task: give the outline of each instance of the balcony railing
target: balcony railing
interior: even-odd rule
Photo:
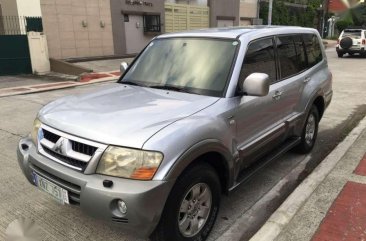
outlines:
[[[42,18],[40,17],[36,17],[16,16],[0,16],[0,35],[24,35],[31,31],[37,32],[41,32],[43,31]]]

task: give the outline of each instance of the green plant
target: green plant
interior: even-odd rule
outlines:
[[[272,20],[273,25],[288,25],[297,26],[312,27],[316,27],[319,20],[319,14],[318,9],[323,0],[308,0],[305,8],[301,6],[297,6],[293,3],[298,3],[295,1],[289,0],[285,2],[281,0],[273,1]],[[269,2],[260,2],[260,18],[262,18],[264,24],[267,24],[268,16],[268,8]]]
[[[352,21],[348,20],[340,20],[336,22],[335,25],[338,31],[341,32],[345,29],[353,24]]]

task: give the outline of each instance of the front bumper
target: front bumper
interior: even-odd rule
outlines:
[[[117,225],[128,232],[141,237],[148,237],[155,228],[159,221],[167,198],[174,183],[173,181],[139,181],[106,176],[97,174],[86,175],[59,164],[43,156],[38,153],[35,146],[30,138],[25,138],[20,140],[17,151],[18,161],[21,168],[24,174],[30,183],[34,185],[32,174],[34,172],[67,190],[69,194],[70,203],[77,204],[86,213],[94,217],[109,221]],[[117,207],[117,201],[121,199],[127,204],[127,212],[124,216]],[[103,186],[103,181],[107,179],[113,181],[113,185],[110,189]]]

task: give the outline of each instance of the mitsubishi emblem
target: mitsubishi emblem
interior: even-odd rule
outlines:
[[[58,140],[57,143],[55,145],[54,150],[55,152],[63,155],[64,154],[63,152],[64,148],[64,144],[65,140],[64,138],[60,138],[59,142]]]

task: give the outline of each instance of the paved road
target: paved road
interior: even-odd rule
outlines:
[[[294,188],[322,159],[366,113],[366,101],[365,94],[366,84],[364,80],[366,73],[364,66],[366,59],[356,58],[337,59],[334,49],[329,49],[327,52],[331,68],[334,75],[334,98],[320,125],[319,138],[315,149],[311,155],[305,156],[289,153],[272,163],[259,174],[233,192],[230,197],[223,197],[221,211],[216,225],[209,240],[215,240],[232,226],[232,224],[238,225],[238,219],[244,215],[250,217],[249,221],[240,226],[244,241],[251,236]],[[97,86],[90,86],[19,96],[0,98],[0,184],[0,240],[4,239],[4,233],[9,223],[16,219],[23,217],[35,219],[42,229],[46,240],[76,240],[80,241],[87,240],[137,240],[132,236],[128,236],[104,223],[91,218],[81,212],[78,207],[70,206],[60,206],[44,194],[38,191],[26,181],[17,165],[15,150],[20,137],[27,135],[31,129],[33,119],[40,108],[50,101],[62,96],[77,93],[85,92]],[[282,180],[286,184],[274,195],[268,195],[271,189]],[[288,177],[288,173],[297,168],[300,164],[306,167],[302,171]]]

